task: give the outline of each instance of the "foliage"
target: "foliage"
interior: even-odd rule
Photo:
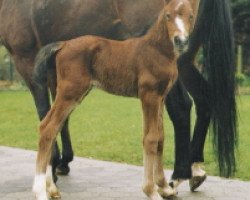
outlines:
[[[249,40],[250,34],[250,1],[248,0],[232,0],[232,10],[234,27],[235,31],[236,39],[238,43],[243,43],[250,42],[250,38]]]
[[[8,63],[5,61],[7,61],[6,58],[7,53],[4,47],[0,46],[0,80],[4,80],[8,78]]]
[[[142,165],[142,122],[140,102],[136,99],[119,97],[110,95],[98,90],[94,90],[86,97],[81,106],[78,107],[72,115],[70,125],[73,147],[76,155],[86,157],[98,159],[127,163],[138,165]],[[33,105],[33,100],[28,91],[22,91],[10,92],[0,92],[0,131],[1,135],[0,140],[0,145],[12,146],[35,150],[37,147],[38,133],[37,135],[38,125],[38,118]],[[238,170],[235,177],[245,180],[250,180],[249,172],[250,168],[249,156],[250,138],[249,132],[250,132],[249,122],[250,110],[250,96],[242,96],[239,100],[239,110],[240,114],[239,125],[240,137],[238,153]],[[164,124],[166,135],[164,155],[164,165],[168,168],[173,168],[174,164],[174,138],[172,125],[165,111],[164,114]],[[213,153],[210,136],[207,141],[205,151],[206,169],[210,175],[218,175],[218,170]],[[192,115],[193,120],[192,124],[194,124],[195,117]]]
[[[238,72],[238,74],[237,72],[235,76],[236,80],[236,84],[239,86],[242,86],[246,80],[246,76],[242,73]]]

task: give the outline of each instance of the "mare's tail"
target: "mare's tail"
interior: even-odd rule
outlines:
[[[57,52],[61,49],[62,49],[64,42],[55,42],[57,43],[52,43],[47,45],[41,49],[38,53],[36,57],[34,70],[33,73],[33,79],[38,86],[44,87],[47,83],[48,71],[50,67],[55,67],[55,57]]]
[[[237,144],[237,113],[235,95],[235,64],[234,45],[230,6],[230,0],[201,0],[194,32],[196,31],[200,41],[201,41],[204,51],[204,64],[210,91],[209,100],[211,108],[211,118],[212,130],[214,134],[214,144],[216,148],[219,164],[220,175],[227,177],[231,176],[236,171],[235,151]]]

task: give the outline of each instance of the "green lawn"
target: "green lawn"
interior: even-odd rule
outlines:
[[[73,112],[70,125],[73,146],[76,156],[89,157],[104,160],[109,160],[128,163],[138,165],[142,165],[142,122],[140,104],[138,100],[131,98],[126,98],[109,95],[99,90],[93,90],[78,108]],[[37,148],[37,131],[39,122],[36,114],[35,109],[31,95],[26,91],[5,91],[0,93],[0,145],[10,146],[36,150]],[[250,96],[241,96],[238,101],[239,105],[240,117],[239,122],[240,138],[238,154],[238,169],[236,177],[245,180],[250,180],[250,159],[249,155],[250,147],[250,128],[249,124],[250,114]],[[173,168],[173,155],[174,150],[173,145],[173,129],[167,114],[165,114],[165,123],[166,141],[164,153],[165,163],[166,168]],[[210,175],[217,175],[218,170],[214,158],[209,136],[206,146],[206,169]]]

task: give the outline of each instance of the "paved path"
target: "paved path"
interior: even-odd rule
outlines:
[[[61,177],[58,182],[58,185],[62,193],[62,200],[147,200],[141,190],[142,176],[143,168],[139,167],[122,164],[85,159],[76,157],[71,165],[71,172],[69,176]],[[34,197],[31,191],[35,165],[35,152],[0,146],[0,200],[34,200]],[[178,197],[174,198],[176,200],[250,200],[250,182],[245,182],[234,180],[224,180],[217,177],[208,177],[207,181],[200,187],[198,192],[193,193],[189,192],[188,182],[186,182],[180,186]],[[172,171],[166,171],[166,176],[169,177]]]

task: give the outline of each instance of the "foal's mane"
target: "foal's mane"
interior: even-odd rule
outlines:
[[[156,21],[152,27],[152,28],[149,29],[148,33],[152,39],[154,39],[156,41],[162,41],[162,39],[166,38],[167,35],[168,37],[168,31],[166,27],[166,19],[165,17],[166,13],[164,8],[160,13]]]
[[[151,28],[150,28],[145,36],[145,39],[152,45],[156,46],[165,54],[172,58],[174,57],[173,45],[170,38],[167,26],[166,12],[164,7],[158,16],[158,17],[156,21]]]

